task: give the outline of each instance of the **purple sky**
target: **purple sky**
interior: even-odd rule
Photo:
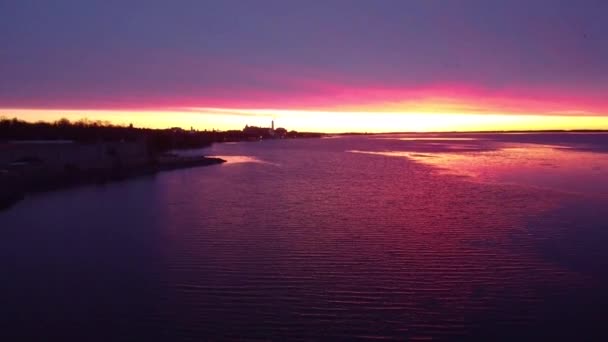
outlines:
[[[507,1],[372,0],[276,1],[251,0],[186,1],[0,0],[0,108],[102,108],[211,107],[290,108],[325,107],[402,101],[418,90],[431,97],[435,89],[441,89],[441,95],[461,96],[464,88],[471,98],[494,96],[528,100],[538,98],[569,102],[606,115],[608,83],[608,1],[511,0]]]

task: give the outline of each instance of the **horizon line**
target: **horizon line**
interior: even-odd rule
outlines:
[[[53,122],[63,118],[73,121],[86,120],[110,122],[114,125],[133,125],[137,127],[159,129],[177,127],[187,129],[191,128],[213,130],[239,130],[246,125],[269,127],[271,120],[275,120],[276,126],[304,132],[349,133],[429,132],[490,132],[513,131],[562,131],[585,130],[608,130],[608,115],[567,115],[492,113],[422,112],[355,112],[345,111],[337,112],[298,110],[269,110],[216,108],[205,111],[127,111],[89,110],[23,110],[7,108],[0,108],[0,116],[11,117],[30,122],[44,121]]]
[[[584,128],[579,128],[575,129],[521,129],[499,130],[462,130],[440,131],[382,131],[378,132],[360,131],[346,131],[336,132],[314,131],[297,131],[301,133],[313,133],[327,135],[372,135],[395,134],[451,134],[474,133],[570,133],[608,133],[608,128],[604,129]],[[15,120],[32,124],[44,123],[45,124],[53,124],[63,119],[68,120],[70,124],[75,124],[84,121],[88,121],[92,123],[100,123],[118,127],[129,127],[129,125],[117,123],[105,120],[95,120],[84,118],[72,121],[66,118],[61,118],[53,121],[43,120],[34,121],[0,115],[0,120]],[[168,130],[176,128],[187,130],[187,128],[176,126],[169,126],[162,128],[158,128],[142,126],[137,126],[133,125],[132,128],[137,129],[160,130]],[[203,129],[205,130],[195,129],[199,132],[204,131],[219,132],[242,131],[238,129]]]

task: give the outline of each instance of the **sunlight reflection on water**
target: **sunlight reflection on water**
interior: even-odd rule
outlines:
[[[215,156],[210,156],[208,157],[219,158],[226,160],[226,165],[246,163],[255,163],[272,165],[279,166],[278,164],[262,160],[258,158],[252,156],[236,155],[213,155]]]
[[[479,140],[479,138],[467,137],[381,137],[376,139],[396,140],[409,141],[472,141]]]
[[[601,153],[578,151],[567,147],[552,145],[526,144],[504,144],[495,150],[467,152],[430,152],[420,153],[409,151],[364,151],[352,150],[348,152],[373,154],[396,157],[405,157],[437,168],[444,174],[467,176],[483,182],[510,183],[521,185],[541,187],[560,191],[573,192],[597,195],[608,195],[608,165],[608,156]],[[443,150],[451,150],[451,146],[443,146]],[[452,148],[463,150],[463,145]]]

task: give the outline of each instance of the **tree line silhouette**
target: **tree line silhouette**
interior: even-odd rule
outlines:
[[[127,126],[118,125],[105,121],[83,119],[71,122],[67,119],[62,119],[52,122],[28,122],[14,118],[10,119],[2,117],[0,121],[0,141],[47,140],[53,141],[66,140],[81,143],[89,143],[122,141],[127,142],[144,141],[154,150],[161,151],[176,148],[195,148],[204,147],[223,138],[217,132],[195,131],[188,131],[176,128],[170,129],[160,129],[136,128],[131,125]]]
[[[33,123],[13,118],[0,117],[0,141],[29,140],[66,140],[81,143],[93,143],[115,141],[133,142],[140,141],[146,142],[151,152],[161,152],[173,149],[196,148],[206,147],[216,142],[251,140],[251,133],[239,130],[217,131],[184,130],[179,128],[161,129],[139,128],[128,125],[118,125],[105,121],[83,119],[72,122],[65,118],[52,122],[45,122],[41,121]],[[299,133],[295,131],[291,131],[285,136],[290,138],[303,137],[317,137],[321,134],[311,133]]]

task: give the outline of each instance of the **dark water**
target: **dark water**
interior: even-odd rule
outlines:
[[[415,135],[333,138],[216,145],[204,153],[226,157],[230,161],[224,165],[176,171],[102,187],[86,187],[30,197],[8,211],[0,212],[0,297],[1,341],[33,340],[98,341],[261,339],[359,339],[438,340],[482,338],[498,340],[533,338],[581,340],[606,337],[605,322],[608,317],[608,218],[608,134],[522,134],[518,135]]]

